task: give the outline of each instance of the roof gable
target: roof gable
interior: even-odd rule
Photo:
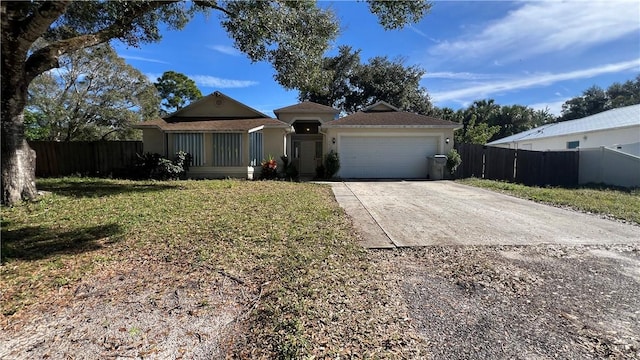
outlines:
[[[171,114],[165,118],[169,121],[180,121],[179,118],[199,118],[203,117],[210,118],[228,119],[237,118],[249,119],[254,118],[268,118],[270,117],[230,97],[216,90],[215,92],[203,97],[183,108]]]
[[[366,112],[360,111],[322,125],[324,127],[382,127],[393,128],[412,127],[435,128],[460,128],[461,124],[449,121],[418,114],[401,111],[380,111]]]
[[[383,112],[398,111],[400,110],[396,107],[384,101],[379,101],[363,109],[363,112]]]
[[[276,119],[270,118],[234,119],[215,119],[199,118],[199,119],[187,121],[168,122],[163,119],[157,119],[148,121],[134,126],[134,128],[143,129],[153,128],[168,132],[242,132],[255,130],[257,128],[279,128],[288,129],[290,125]]]
[[[539,139],[594,131],[626,127],[636,125],[640,125],[640,104],[605,111],[579,119],[572,120],[561,122],[548,124],[487,143],[491,145],[527,140]]]
[[[273,111],[276,115],[280,113],[327,113],[336,114],[340,111],[332,107],[309,101],[305,101],[300,103],[285,107],[277,109]]]

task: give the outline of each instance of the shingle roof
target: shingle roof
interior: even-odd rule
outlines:
[[[493,141],[486,145],[493,145],[525,140],[538,139],[601,130],[625,127],[636,125],[640,125],[640,104],[610,110],[579,119],[544,125],[536,128]]]
[[[377,126],[390,127],[402,127],[406,126],[427,127],[438,127],[457,128],[461,126],[460,124],[453,122],[418,114],[401,111],[387,111],[383,112],[358,112],[324,124],[323,127]]]
[[[183,121],[175,121],[168,122],[163,119],[157,119],[144,122],[133,127],[136,128],[158,128],[164,131],[246,131],[260,126],[271,127],[277,127],[288,128],[290,125],[276,119],[270,118],[240,119],[213,119],[200,118],[196,119],[190,119]]]
[[[275,114],[282,113],[289,113],[293,112],[304,113],[331,113],[336,114],[340,111],[332,107],[308,101],[304,101],[304,102],[297,104],[277,109],[273,111]]]

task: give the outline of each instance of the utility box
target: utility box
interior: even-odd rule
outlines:
[[[446,155],[439,154],[432,156],[428,157],[428,177],[433,180],[440,180],[444,179],[445,175],[447,158]]]

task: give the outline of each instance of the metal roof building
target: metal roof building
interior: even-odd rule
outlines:
[[[602,146],[623,149],[625,145],[640,143],[640,104],[606,111],[579,119],[556,123],[548,124],[526,131],[487,143],[486,145],[510,148],[542,151],[549,150],[557,150],[581,148],[593,148]]]

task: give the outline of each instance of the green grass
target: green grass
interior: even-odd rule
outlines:
[[[553,187],[532,187],[518,184],[473,178],[458,180],[463,184],[489,189],[522,198],[558,206],[566,206],[576,210],[610,216],[614,218],[640,224],[640,189],[629,190],[600,187],[563,188]]]
[[[189,274],[197,273],[203,278],[223,272],[241,280],[255,294],[261,292],[259,301],[249,309],[245,326],[246,334],[236,340],[234,352],[266,357],[295,358],[310,356],[333,357],[345,354],[345,349],[370,357],[378,357],[392,336],[382,331],[372,336],[368,329],[385,326],[391,332],[404,331],[396,325],[380,325],[394,322],[392,314],[368,317],[367,313],[376,313],[374,304],[389,302],[381,272],[368,258],[368,254],[355,242],[350,222],[335,201],[329,187],[305,183],[230,181],[144,182],[75,178],[38,180],[38,188],[51,193],[37,202],[2,209],[2,259],[4,263],[0,270],[0,317],[19,316],[45,300],[54,298],[62,302],[61,287],[74,289],[81,280],[105,270],[135,268],[141,264],[170,264],[176,271],[168,274],[181,282]],[[386,346],[390,358],[402,353],[401,349]],[[137,274],[141,283],[155,280],[150,274]],[[210,306],[203,295],[201,302]]]

